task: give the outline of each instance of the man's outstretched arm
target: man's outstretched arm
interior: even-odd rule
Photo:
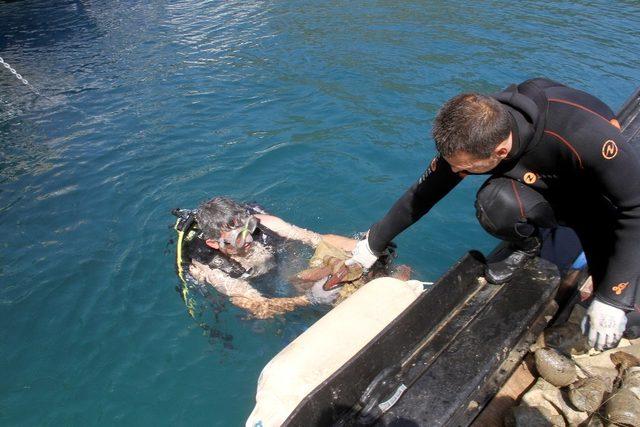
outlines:
[[[331,234],[320,234],[288,223],[280,218],[271,215],[261,214],[257,214],[256,217],[260,220],[262,224],[270,230],[287,239],[298,240],[314,248],[318,246],[323,240],[331,245],[347,251],[352,251],[357,241],[347,237]]]
[[[188,270],[195,280],[208,283],[222,294],[228,296],[231,303],[247,311],[257,318],[262,319],[271,318],[276,315],[295,310],[297,307],[309,305],[310,301],[306,295],[296,297],[284,298],[266,298],[247,281],[242,279],[236,279],[229,276],[219,270],[210,268],[206,265],[194,260]]]
[[[452,171],[451,167],[443,157],[438,155],[431,162],[428,168],[421,176],[394,204],[383,218],[371,227],[368,238],[369,245],[375,254],[384,251],[388,244],[399,234],[416,222],[423,216],[440,200],[447,194],[462,180],[462,176]]]
[[[441,199],[447,194],[462,180],[462,176],[452,171],[451,167],[442,156],[438,155],[431,162],[428,168],[414,184],[397,200],[384,217],[370,228],[366,238],[356,243],[353,253],[353,257],[347,263],[357,263],[369,269],[393,239],[399,234],[417,221],[423,216]]]

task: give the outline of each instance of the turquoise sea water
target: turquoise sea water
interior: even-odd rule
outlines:
[[[259,1],[0,1],[0,55],[47,97],[38,97],[0,66],[0,377],[0,425],[241,425],[253,406],[256,379],[263,365],[320,314],[312,310],[269,321],[248,320],[218,297],[203,315],[211,328],[206,331],[188,316],[175,288],[170,208],[193,207],[210,196],[223,194],[243,200],[255,200],[286,220],[318,231],[350,235],[367,229],[423,170],[435,152],[428,133],[439,104],[463,90],[491,91],[542,74],[597,94],[616,109],[640,82],[640,5],[636,2],[575,1],[289,2]],[[472,203],[480,179],[467,179],[425,219],[398,238],[400,261],[412,264],[419,279],[435,279],[470,247],[488,251],[495,243],[476,225]]]

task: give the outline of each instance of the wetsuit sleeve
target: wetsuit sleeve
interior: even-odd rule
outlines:
[[[373,225],[370,230],[368,240],[370,248],[376,253],[381,253],[396,236],[420,219],[424,215],[441,199],[447,194],[461,181],[462,177],[452,171],[450,166],[440,155],[431,161],[429,168],[422,175],[395,203],[381,220]]]
[[[577,132],[576,150],[585,173],[590,177],[590,181],[601,185],[600,191],[617,207],[618,213],[615,226],[614,245],[608,260],[604,260],[605,266],[603,277],[596,280],[596,295],[603,301],[620,308],[630,310],[634,308],[636,294],[640,277],[640,156],[637,147],[633,147],[620,133],[618,129],[603,120],[592,121]]]

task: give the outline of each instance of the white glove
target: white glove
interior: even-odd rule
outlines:
[[[340,291],[340,287],[337,287],[329,291],[324,290],[323,286],[327,279],[328,278],[324,278],[314,283],[312,287],[307,291],[306,295],[309,300],[311,304],[317,305],[324,304],[329,304],[333,303],[338,296]]]
[[[344,262],[347,265],[352,265],[356,263],[360,264],[364,269],[369,269],[377,261],[378,257],[373,252],[370,247],[368,243],[368,237],[363,238],[365,239],[359,241],[356,245],[352,253],[352,257]]]
[[[602,350],[615,347],[621,339],[626,327],[627,320],[625,311],[594,298],[583,319],[581,325],[583,334],[588,336],[589,345],[598,350]]]

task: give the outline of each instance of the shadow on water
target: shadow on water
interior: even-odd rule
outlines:
[[[204,332],[208,339],[210,345],[215,346],[221,345],[223,349],[233,350],[233,335],[225,331],[225,326],[221,319],[221,314],[227,310],[228,301],[224,296],[207,292],[201,292],[197,299],[201,300],[196,307],[193,318]],[[181,288],[177,285],[176,290],[182,299]]]
[[[230,318],[245,325],[258,335],[270,334],[280,338],[282,348],[294,340],[327,311],[327,307],[303,307],[291,312],[268,319],[255,319],[243,311],[238,309],[230,303],[227,297],[200,285],[190,285],[190,298],[193,304],[192,317],[185,305],[185,316],[190,316],[193,322],[202,330],[210,345],[215,348],[220,348],[228,350],[238,350],[234,344],[233,327],[230,323]],[[182,284],[177,284],[175,290],[178,298],[184,303],[182,295]]]
[[[56,52],[58,44],[64,47],[66,43],[76,43],[78,38],[89,39],[98,37],[102,34],[96,22],[87,9],[86,2],[75,0],[59,1],[55,7],[30,1],[0,1],[0,20],[3,29],[0,33],[0,57],[34,85],[34,92],[51,93],[50,82],[46,82],[47,74],[60,72],[55,65],[61,54]],[[46,144],[46,131],[35,122],[48,123],[55,113],[44,109],[61,106],[60,97],[55,100],[45,96],[39,96],[21,82],[4,67],[0,67],[0,135],[2,142],[0,149],[0,184],[12,181],[25,174],[38,175],[51,169],[60,155],[60,151]],[[27,117],[34,112],[39,115],[23,121],[17,118]],[[0,208],[5,209],[16,200],[12,200]]]
[[[0,52],[16,50],[37,49],[53,46],[59,43],[73,40],[80,32],[88,32],[96,37],[101,34],[94,18],[88,12],[85,2],[78,0],[61,1],[54,7],[37,7],[27,1],[4,1],[0,3],[9,3],[9,7],[5,8],[13,10],[0,11],[0,17],[3,27],[11,31],[4,30],[0,35]]]

